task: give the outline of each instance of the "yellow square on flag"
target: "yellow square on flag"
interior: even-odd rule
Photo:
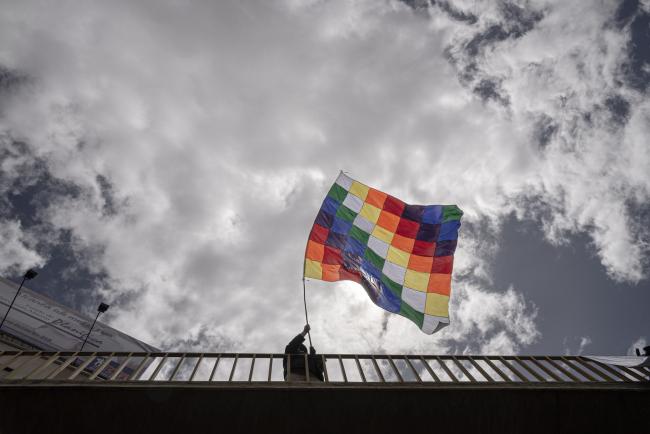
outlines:
[[[316,261],[308,259],[306,259],[305,264],[305,277],[310,278],[322,280],[322,266],[321,262]]]
[[[425,309],[425,313],[433,316],[444,317],[448,317],[448,307],[449,297],[435,293],[427,293]]]
[[[360,198],[361,200],[365,201],[366,198],[368,194],[369,188],[369,187],[356,181],[353,181],[351,186],[349,192]]]
[[[404,285],[411,288],[419,291],[426,292],[430,274],[407,269],[405,275]]]
[[[381,210],[373,206],[366,203],[362,206],[362,208],[359,215],[363,217],[374,224],[376,223],[378,219],[381,212]]]
[[[373,230],[371,235],[380,240],[386,242],[384,243],[390,244],[392,239],[395,235],[393,233],[379,226],[375,226]]]
[[[389,246],[389,247],[386,259],[391,262],[402,267],[407,268],[410,258],[410,254],[394,247],[395,246]],[[426,284],[425,289],[426,291]]]

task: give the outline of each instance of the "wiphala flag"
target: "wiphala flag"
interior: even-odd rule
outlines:
[[[320,209],[310,234],[307,246],[304,272],[306,278],[328,281],[351,280],[361,284],[375,304],[387,311],[400,314],[416,323],[423,332],[432,334],[449,324],[448,304],[450,296],[453,262],[462,212],[456,205],[410,205],[392,196],[367,186],[341,173],[331,188]]]

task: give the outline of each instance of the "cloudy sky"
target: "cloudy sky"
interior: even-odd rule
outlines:
[[[650,1],[403,1],[373,0],[183,1],[0,1],[0,274],[16,281],[26,267],[38,267],[41,274],[29,287],[91,315],[101,299],[112,305],[104,320],[114,327],[163,349],[278,352],[304,325],[301,277],[305,242],[320,203],[339,171],[409,202],[422,204],[457,203],[465,212],[456,256],[451,305],[451,326],[427,336],[406,319],[375,307],[358,284],[309,281],[307,291],[314,343],[320,352],[353,352],[623,354],[650,338],[650,205],[650,89]]]

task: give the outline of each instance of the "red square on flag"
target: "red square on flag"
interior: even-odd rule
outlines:
[[[430,243],[418,240],[416,240],[413,249],[412,253],[417,255],[424,256],[433,256],[435,251],[436,243]]]
[[[325,244],[329,234],[329,229],[328,229],[317,224],[314,224],[309,239],[316,242],[321,244]]]
[[[326,245],[324,247],[324,251],[322,263],[325,264],[335,265],[339,265],[343,264],[343,262],[340,250]]]
[[[441,256],[439,257],[434,257],[432,265],[430,272],[432,273],[445,274],[451,274],[453,267],[453,256]]]
[[[403,218],[401,218],[396,230],[396,233],[405,237],[415,239],[417,236],[419,228],[419,223]]]
[[[397,216],[401,216],[403,211],[405,207],[405,203],[398,199],[389,195],[388,195],[384,203],[383,209],[387,211],[392,213]]]
[[[350,280],[359,283],[361,282],[361,276],[357,273],[351,272],[342,267],[339,270],[339,276],[341,280]]]

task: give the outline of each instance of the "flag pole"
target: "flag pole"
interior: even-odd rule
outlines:
[[[305,275],[306,269],[306,262],[309,239],[309,236],[305,246],[305,251],[303,259],[303,274],[302,278],[303,288],[303,299],[305,316],[306,324],[309,325],[307,306],[306,297],[306,279]],[[312,343],[310,331],[308,331],[308,335],[310,346],[311,347],[313,346]]]
[[[303,280],[302,278],[303,284],[303,297],[305,314],[306,322],[307,326],[309,324],[308,317],[307,307],[306,298],[306,285],[304,273],[304,267],[303,270]],[[311,338],[310,331],[308,331],[308,337],[309,339],[310,347],[313,346],[312,343]]]

